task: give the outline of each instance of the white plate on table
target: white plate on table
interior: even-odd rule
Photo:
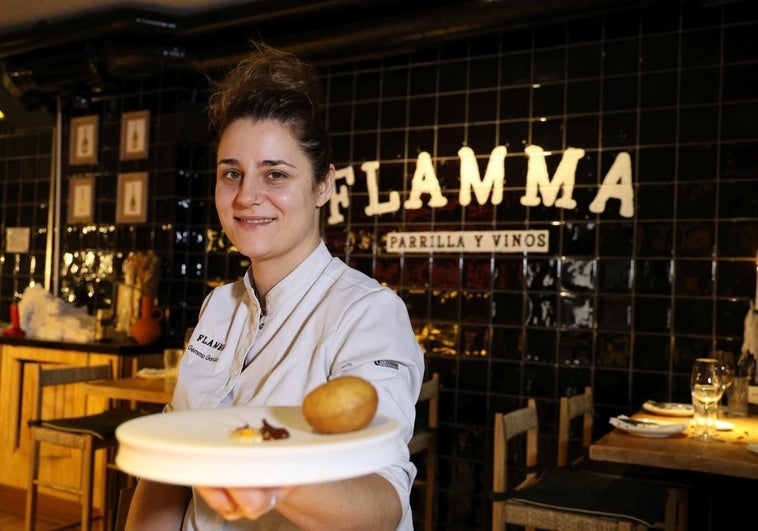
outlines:
[[[752,452],[758,454],[758,444],[751,444],[747,446],[747,449]]]
[[[653,413],[666,416],[679,417],[693,417],[694,411],[692,404],[681,403],[663,402],[650,400],[643,403],[642,408],[647,411]]]
[[[165,378],[165,370],[161,368],[147,368],[147,367],[139,370],[136,374],[137,377],[148,379],[161,379]]]
[[[205,410],[180,411],[150,415],[122,423],[115,431],[119,444],[116,465],[128,474],[170,484],[239,487],[264,487],[303,484],[351,478],[381,470],[396,460],[405,446],[399,435],[401,427],[396,420],[377,415],[365,429],[341,434],[317,434],[306,422],[299,406],[235,407]],[[264,419],[272,426],[288,429],[290,438],[256,442],[231,438],[231,432],[246,425],[261,429]]]
[[[657,420],[641,419],[634,419],[623,415],[609,419],[609,423],[615,427],[623,431],[640,437],[657,438],[665,438],[680,433],[688,427],[688,422],[670,422]]]

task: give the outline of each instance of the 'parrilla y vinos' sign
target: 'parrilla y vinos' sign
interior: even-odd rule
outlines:
[[[547,230],[503,230],[501,231],[440,231],[396,232],[388,233],[386,237],[386,252],[391,253],[419,253],[434,252],[438,253],[455,252],[512,253],[529,252],[544,253],[548,252],[549,234]]]

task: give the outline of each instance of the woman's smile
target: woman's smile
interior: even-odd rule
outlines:
[[[262,225],[267,224],[272,222],[276,219],[272,217],[250,217],[236,216],[235,219],[242,223],[252,225]]]

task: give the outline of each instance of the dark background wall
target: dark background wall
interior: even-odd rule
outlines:
[[[740,351],[743,319],[755,292],[758,242],[758,160],[756,156],[758,105],[758,21],[741,2],[686,9],[673,2],[671,6],[508,31],[441,45],[426,51],[322,68],[337,167],[353,166],[357,176],[343,223],[326,227],[325,238],[332,252],[401,293],[427,354],[428,372],[439,372],[443,381],[440,439],[439,520],[447,530],[488,528],[491,424],[494,412],[511,410],[536,396],[544,431],[542,449],[553,458],[558,398],[592,385],[596,393],[598,433],[606,431],[608,416],[632,411],[648,399],[689,401],[688,375],[692,360],[716,348]],[[84,173],[96,177],[96,210],[93,224],[61,226],[61,295],[71,302],[95,307],[112,303],[113,283],[122,279],[121,262],[131,250],[154,249],[163,260],[159,304],[166,308],[165,339],[181,340],[184,327],[192,325],[205,294],[215,282],[237,278],[248,264],[223,239],[213,205],[213,147],[204,113],[208,89],[204,78],[167,78],[124,84],[119,92],[63,108],[63,221],[69,179]],[[0,201],[3,227],[32,227],[31,253],[0,256],[0,319],[7,320],[7,304],[31,281],[43,281],[52,142],[52,131],[0,122]],[[384,250],[387,231],[524,229],[549,229],[548,254],[499,254],[389,255]],[[567,146],[586,150],[576,172],[576,210],[520,205],[526,181],[525,147],[532,143],[556,153],[547,160],[551,176]],[[378,159],[381,201],[394,189],[406,199],[419,151],[430,152],[449,205],[366,217],[367,191],[360,164]],[[469,145],[477,155],[482,175],[492,148],[507,146],[503,204],[459,206],[458,149]],[[593,214],[588,207],[617,154],[629,152],[633,167],[635,213],[630,219],[619,214],[619,201],[609,200],[605,213]],[[138,225],[115,225],[116,175],[133,171],[149,172],[148,222]],[[98,166],[66,166],[69,118],[97,114],[101,123]],[[121,112],[151,110],[150,157],[145,161],[118,161]]]

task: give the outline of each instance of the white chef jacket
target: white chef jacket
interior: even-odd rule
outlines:
[[[180,364],[178,380],[169,410],[179,410],[248,405],[300,405],[308,392],[332,378],[345,375],[358,376],[372,382],[379,396],[377,413],[396,419],[402,427],[398,443],[401,459],[379,473],[397,489],[403,512],[399,531],[413,530],[409,496],[416,469],[409,459],[407,444],[412,435],[415,418],[415,405],[423,375],[423,355],[416,339],[403,301],[391,290],[333,257],[322,242],[315,251],[266,295],[266,311],[262,311],[257,295],[247,274],[242,280],[215,288],[204,301],[199,320]],[[187,531],[293,529],[292,524],[273,511],[254,522],[249,520],[225,521],[196,494],[187,510],[183,529]]]

